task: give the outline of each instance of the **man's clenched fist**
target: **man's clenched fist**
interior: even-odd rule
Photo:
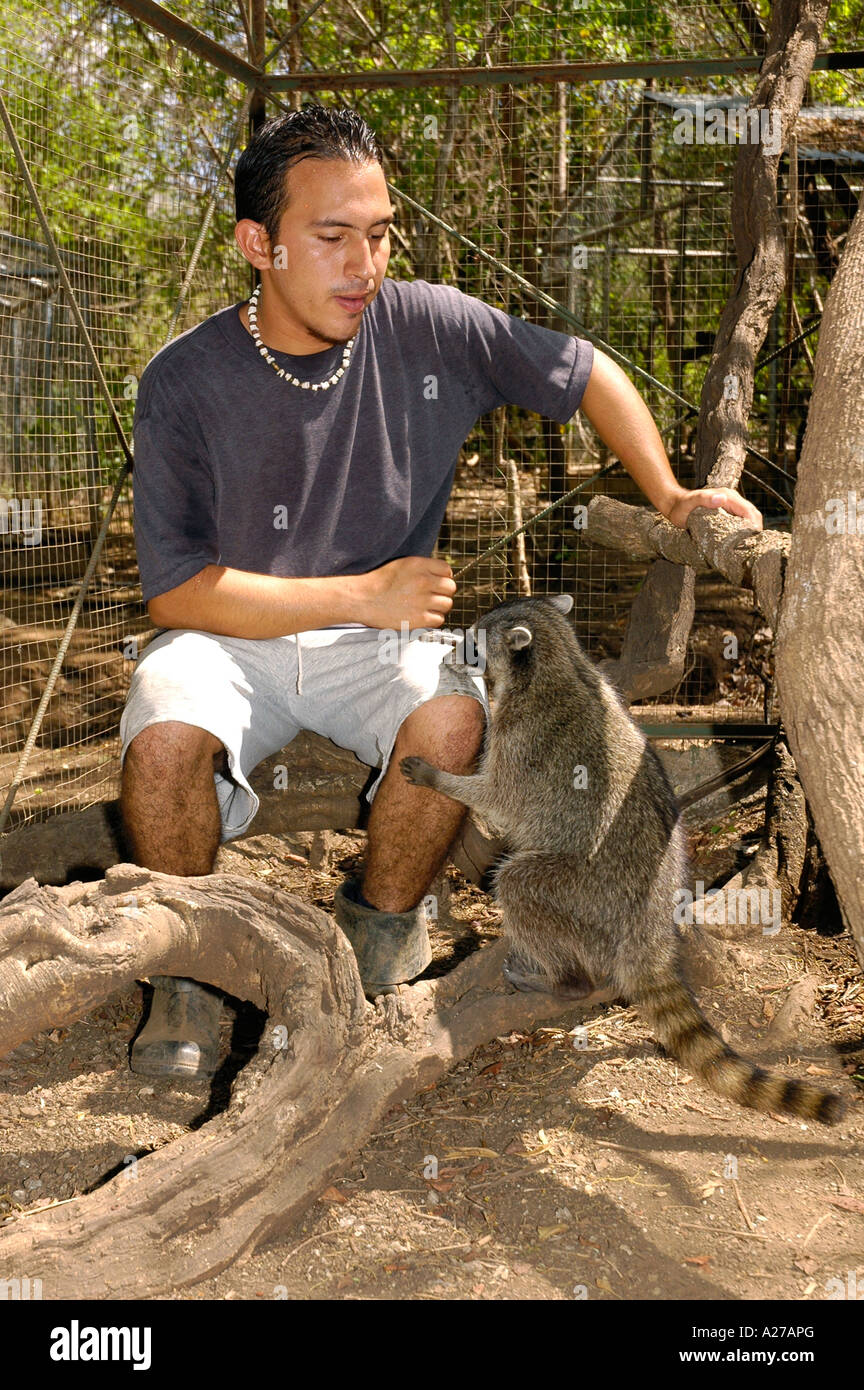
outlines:
[[[446,562],[431,557],[409,556],[392,561],[362,576],[361,621],[373,628],[399,630],[402,623],[407,622],[409,629],[442,627],[453,604],[456,587],[451,568]]]

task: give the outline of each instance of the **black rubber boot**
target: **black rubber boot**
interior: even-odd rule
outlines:
[[[488,873],[507,851],[507,841],[484,833],[470,815],[464,818],[458,834],[450,850],[450,857],[453,863],[470,882],[487,889],[491,886]]]
[[[219,993],[190,979],[154,975],[150,980],[154,990],[148,1021],[133,1043],[130,1056],[130,1069],[137,1074],[153,1077],[175,1077],[194,1080],[210,1079],[217,1069],[220,1037],[219,1032],[222,998]]]
[[[415,978],[428,966],[432,957],[426,915],[422,902],[406,913],[390,913],[365,906],[357,900],[359,882],[349,877],[337,890],[334,899],[334,914],[337,922],[354,949],[362,984],[367,997],[373,999],[381,994],[398,992],[398,986]]]

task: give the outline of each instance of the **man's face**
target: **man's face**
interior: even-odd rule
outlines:
[[[390,252],[388,227],[394,216],[382,167],[376,161],[361,165],[346,161],[307,158],[289,169],[287,174],[289,202],[281,217],[277,245],[270,248],[272,270],[262,270],[272,323],[277,315],[281,331],[305,345],[296,350],[314,353],[331,344],[348,340],[356,334],[366,307],[376,295],[385,276]]]

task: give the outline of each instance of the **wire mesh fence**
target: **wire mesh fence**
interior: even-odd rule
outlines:
[[[268,72],[305,79],[317,99],[355,105],[382,136],[397,212],[390,275],[447,282],[504,310],[560,331],[586,332],[630,363],[681,481],[692,485],[696,410],[714,335],[737,268],[729,205],[739,117],[751,92],[769,21],[767,5],[520,3],[438,4],[418,18],[376,3],[335,0],[322,6],[270,6],[267,17]],[[5,717],[0,735],[0,784],[9,812],[5,829],[52,811],[110,798],[119,792],[119,719],[141,635],[152,628],[140,599],[127,477],[83,601],[80,582],[127,458],[11,144],[0,137],[0,683]],[[243,83],[125,11],[107,3],[12,0],[0,21],[0,83],[7,110],[128,441],[140,371],[166,340],[249,293],[251,272],[234,244],[231,167],[246,138]],[[620,466],[608,473],[609,453],[581,416],[563,426],[510,406],[481,419],[465,443],[437,552],[464,573],[450,622],[464,627],[501,597],[566,590],[575,594],[577,631],[594,657],[615,657],[646,565],[587,543],[582,508],[595,492],[646,502]],[[794,148],[781,162],[780,197],[796,201],[795,293],[777,307],[757,377],[748,472],[742,486],[773,527],[788,527],[823,300],[864,182],[862,78],[854,68],[814,71]],[[702,718],[762,718],[771,640],[748,595],[712,574],[700,578],[688,670],[657,704]],[[183,1],[172,12],[247,61],[249,17],[243,7]],[[624,63],[626,75],[508,76],[497,70],[552,63]],[[77,598],[81,609],[26,763],[21,756]],[[854,24],[842,11],[829,20],[822,48],[853,48]],[[298,104],[311,91],[281,90],[267,106],[270,113]],[[553,502],[557,506],[488,556],[488,548]],[[459,86],[435,77],[439,68],[473,70]],[[736,72],[704,69],[729,58],[750,63]],[[727,634],[736,636],[737,658],[722,655]]]
[[[223,252],[234,226],[220,168],[234,134],[243,89],[107,7],[56,5],[4,11],[0,64],[4,99],[127,438],[131,440],[137,380],[145,363],[165,340],[247,290],[243,267]],[[111,495],[126,461],[13,150],[5,138],[0,143],[0,489],[4,505],[2,643],[3,728],[0,732],[0,783],[7,792]],[[127,485],[111,520],[110,531],[17,794],[11,823],[40,812],[117,794],[118,720],[137,648],[134,635],[151,626],[141,605]],[[210,231],[179,316],[174,313],[201,222],[214,190],[218,194]]]

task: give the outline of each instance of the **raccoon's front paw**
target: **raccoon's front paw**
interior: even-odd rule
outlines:
[[[433,787],[435,778],[435,770],[422,757],[410,756],[401,759],[400,766],[402,772],[406,779],[415,785]]]

